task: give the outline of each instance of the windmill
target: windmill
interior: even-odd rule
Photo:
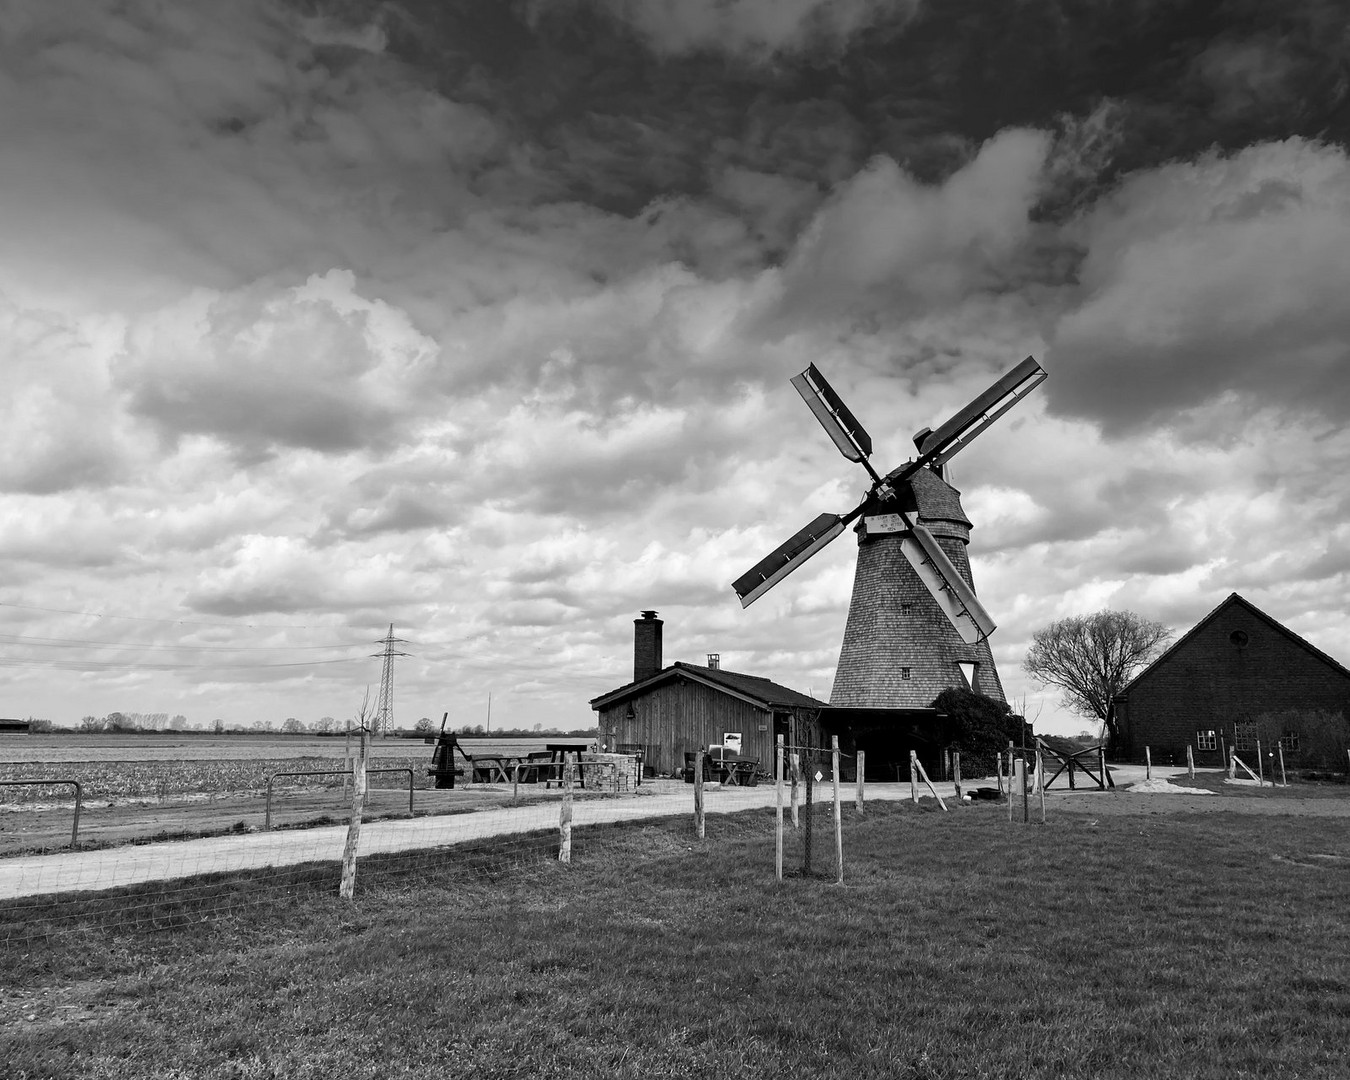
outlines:
[[[866,470],[872,485],[860,504],[843,516],[824,512],[732,584],[744,608],[835,539],[856,519],[859,550],[854,586],[831,701],[835,708],[927,708],[944,688],[963,685],[1000,701],[1004,697],[987,640],[996,626],[975,595],[966,546],[971,526],[961,507],[958,491],[942,478],[946,462],[1047,377],[1040,365],[1029,356],[935,430],[924,428],[913,437],[919,455],[883,476],[871,465],[872,440],[814,364],[791,381],[843,455]]]

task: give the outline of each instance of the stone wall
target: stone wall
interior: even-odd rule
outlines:
[[[632,755],[586,752],[581,755],[582,763],[599,763],[586,765],[584,771],[587,790],[613,794],[634,794],[638,786],[638,758]]]

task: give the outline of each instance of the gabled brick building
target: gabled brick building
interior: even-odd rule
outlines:
[[[1289,765],[1346,765],[1345,749],[1350,739],[1350,670],[1233,592],[1122,690],[1115,702],[1124,750],[1131,759],[1142,760],[1147,745],[1155,762],[1184,762],[1188,743],[1198,764],[1219,768],[1229,747],[1252,754],[1259,738],[1264,753],[1281,744]]]

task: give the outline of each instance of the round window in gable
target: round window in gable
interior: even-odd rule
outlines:
[[[1249,642],[1249,635],[1244,631],[1239,629],[1231,632],[1229,636],[1230,642],[1238,648],[1243,648],[1247,646]]]

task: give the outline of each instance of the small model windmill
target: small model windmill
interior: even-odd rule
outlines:
[[[943,689],[961,685],[1002,701],[1003,694],[987,639],[996,626],[975,595],[967,550],[971,525],[960,505],[959,493],[942,478],[945,463],[1048,376],[1030,356],[935,430],[925,428],[913,436],[919,456],[882,477],[871,464],[872,440],[814,364],[791,381],[844,456],[864,466],[873,484],[860,504],[844,516],[824,512],[732,584],[744,608],[840,535],[856,518],[859,549],[853,592],[831,700],[833,707],[926,708]]]

